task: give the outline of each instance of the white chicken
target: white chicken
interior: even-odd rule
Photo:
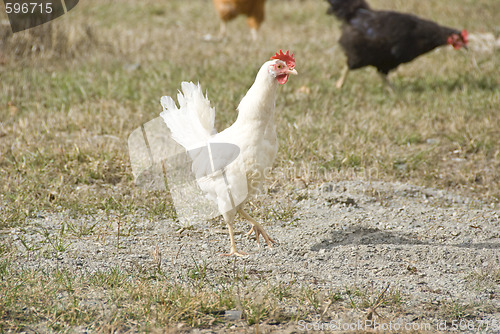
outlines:
[[[172,138],[185,148],[190,154],[193,161],[192,167],[199,186],[210,199],[216,202],[219,210],[228,226],[231,246],[230,253],[220,255],[229,256],[244,256],[248,254],[237,250],[234,238],[233,225],[237,212],[251,224],[251,229],[247,235],[255,233],[258,247],[260,247],[259,236],[263,237],[269,247],[275,242],[266,232],[262,226],[241,208],[245,201],[260,190],[267,169],[271,168],[278,148],[274,119],[275,100],[278,86],[286,83],[290,74],[296,74],[294,56],[287,50],[284,54],[281,50],[264,63],[258,72],[255,81],[238,106],[238,119],[229,127],[218,134],[214,128],[215,110],[210,107],[210,102],[203,94],[199,85],[183,82],[182,91],[178,95],[179,109],[171,97],[165,96],[160,99],[163,109],[161,116],[172,133]],[[200,154],[202,147],[208,148],[209,154]],[[229,149],[219,149],[216,153],[210,152],[216,146]],[[232,147],[239,149],[236,156]],[[213,166],[220,165],[219,169]]]

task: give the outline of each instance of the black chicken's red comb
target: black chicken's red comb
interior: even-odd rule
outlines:
[[[466,46],[467,44],[468,46],[468,34],[467,30],[463,29],[461,32],[461,35],[463,40]]]
[[[273,56],[269,59],[278,59],[283,61],[287,64],[288,68],[293,69],[295,66],[295,60],[292,53],[291,55],[289,52],[289,50],[287,50],[285,54],[284,54],[281,49],[278,54],[278,52]]]

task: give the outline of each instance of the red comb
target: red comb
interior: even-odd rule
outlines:
[[[273,56],[269,59],[278,59],[284,61],[290,69],[293,69],[295,66],[295,60],[293,56],[293,54],[289,54],[289,50],[287,50],[285,54],[284,54],[281,49],[278,54],[278,52]]]
[[[468,33],[464,28],[461,33],[462,38],[466,46],[468,43]]]

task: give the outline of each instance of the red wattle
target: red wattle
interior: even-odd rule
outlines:
[[[278,83],[282,85],[286,83],[288,79],[288,75],[286,74],[281,74],[276,77],[276,79],[278,82]]]

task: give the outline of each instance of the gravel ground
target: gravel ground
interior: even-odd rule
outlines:
[[[236,241],[241,250],[251,253],[247,258],[238,259],[251,279],[264,277],[268,283],[296,280],[300,285],[343,290],[348,286],[369,287],[380,292],[390,283],[390,288],[401,293],[404,311],[397,315],[397,321],[404,323],[424,322],[439,324],[441,314],[439,310],[442,303],[456,303],[474,306],[473,321],[482,320],[491,322],[488,333],[500,333],[500,283],[498,276],[488,279],[490,273],[500,273],[500,212],[496,207],[440,190],[430,189],[398,183],[347,181],[324,184],[320,188],[298,190],[298,198],[294,203],[296,220],[288,223],[271,222],[264,224],[270,236],[279,241],[279,245],[270,250],[267,246],[257,250],[254,239],[244,236],[249,227],[240,221],[236,224]],[[215,221],[178,233],[178,226],[167,220],[153,222],[138,214],[134,219],[133,232],[120,237],[120,250],[117,251],[116,234],[103,237],[75,238],[65,252],[53,257],[27,257],[25,249],[16,240],[18,235],[23,234],[27,241],[35,244],[44,238],[41,233],[24,232],[20,229],[11,230],[5,236],[19,247],[17,258],[20,267],[40,269],[62,267],[89,272],[117,267],[128,270],[158,265],[158,258],[161,253],[161,267],[174,279],[193,266],[194,260],[206,261],[208,276],[224,275],[234,258],[218,257],[219,253],[228,252],[229,242],[226,229]],[[42,215],[32,221],[35,226],[46,228],[49,234],[59,234],[61,224],[69,219],[66,213],[58,215]],[[359,311],[346,309],[337,315],[344,322],[359,320]],[[268,326],[273,329],[291,332],[303,329],[297,324]],[[477,280],[472,277],[483,277]]]

